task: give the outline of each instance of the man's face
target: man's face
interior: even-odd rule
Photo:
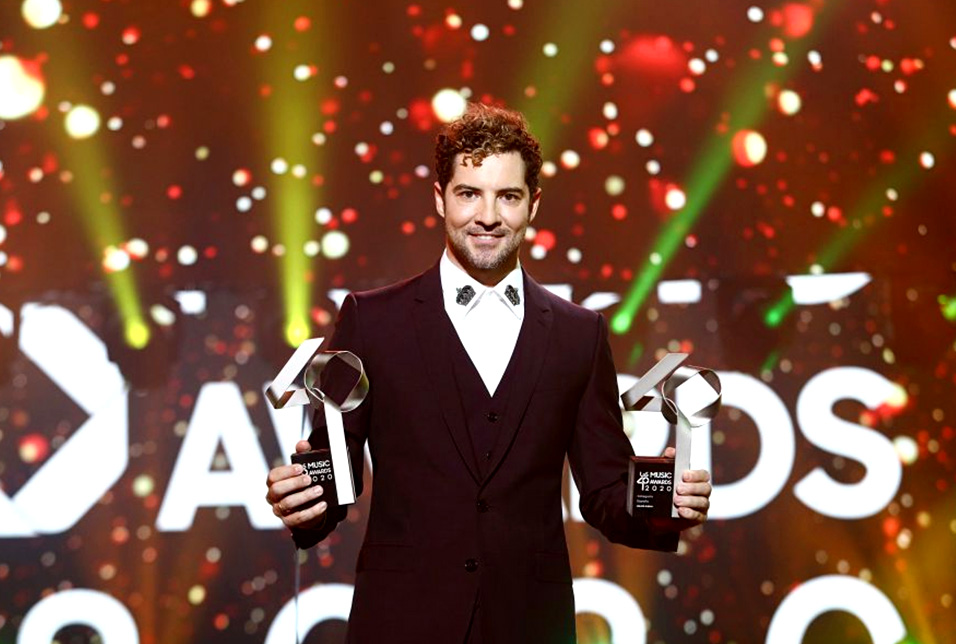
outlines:
[[[477,280],[487,285],[495,284],[516,267],[519,248],[527,227],[535,215],[539,204],[540,188],[532,196],[525,181],[525,164],[518,151],[485,157],[477,168],[466,158],[463,165],[461,154],[455,159],[454,172],[443,194],[438,183],[435,184],[435,199],[437,212],[445,220],[446,242],[452,261]]]

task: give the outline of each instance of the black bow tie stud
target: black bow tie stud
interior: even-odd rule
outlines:
[[[457,289],[456,303],[463,306],[468,304],[476,294],[474,289],[471,285],[467,285]]]

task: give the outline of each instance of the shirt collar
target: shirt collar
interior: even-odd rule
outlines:
[[[497,297],[505,304],[505,308],[510,311],[521,321],[524,316],[524,300],[523,275],[519,261],[517,266],[493,287],[483,285],[451,261],[446,247],[439,263],[439,267],[443,299],[446,311],[452,316],[463,317],[473,309],[481,299],[487,296]],[[456,303],[457,292],[466,285],[470,285],[474,289],[476,294],[468,304],[463,306]],[[518,305],[513,305],[505,295],[505,289],[509,286],[514,287],[520,296]]]

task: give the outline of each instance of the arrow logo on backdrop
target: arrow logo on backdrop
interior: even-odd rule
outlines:
[[[0,538],[22,537],[61,533],[73,527],[116,482],[128,465],[128,399],[127,388],[119,368],[109,361],[105,344],[71,312],[59,306],[26,303],[21,310],[20,350],[90,417],[65,441],[12,498],[0,490]]]

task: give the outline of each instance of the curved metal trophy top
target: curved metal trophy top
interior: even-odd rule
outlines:
[[[332,405],[343,413],[351,411],[359,406],[367,396],[369,389],[369,382],[365,372],[363,363],[356,355],[348,351],[329,351],[318,353],[312,358],[303,375],[303,382],[306,393],[312,406],[319,409],[327,405]],[[336,358],[341,359],[353,369],[356,374],[356,379],[344,401],[340,404],[322,390],[319,385],[321,374],[329,363]]]
[[[700,427],[714,419],[721,405],[721,385],[718,376],[712,370],[693,366],[681,366],[688,357],[687,353],[668,353],[626,392],[620,397],[625,409],[636,411],[660,411],[669,422],[676,425],[683,423],[692,428]],[[681,392],[681,404],[678,406],[676,393],[679,387],[698,376],[709,386],[710,392],[699,388],[687,389]]]

